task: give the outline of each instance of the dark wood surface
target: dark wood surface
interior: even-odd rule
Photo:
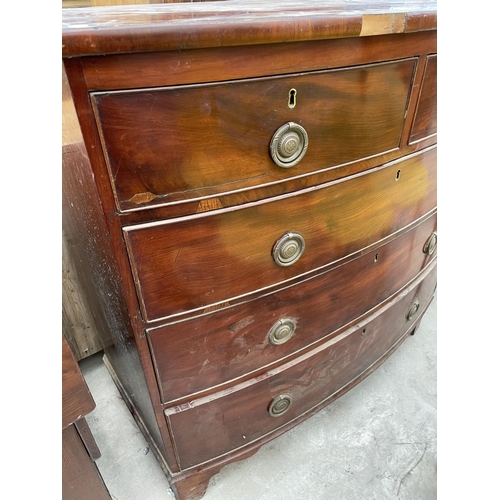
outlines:
[[[120,375],[123,384],[134,400],[135,410],[148,425],[157,447],[167,456],[173,456],[173,452],[169,446],[169,439],[161,409],[152,406],[151,400],[155,395],[159,404],[159,394],[150,361],[151,376],[146,375],[148,364],[142,365],[141,356],[149,356],[146,340],[142,339],[144,345],[142,351],[139,346],[141,339],[134,336],[133,326],[142,328],[142,324],[137,314],[133,314],[137,301],[133,286],[123,284],[127,274],[122,272],[125,261],[124,251],[119,241],[112,238],[113,230],[121,232],[121,228],[104,215],[113,200],[102,194],[103,180],[94,170],[94,148],[85,146],[82,135],[86,129],[79,122],[75,104],[85,96],[81,89],[82,81],[77,75],[78,62],[73,66],[64,64],[62,70],[63,124],[62,199],[62,228],[65,234],[68,248],[72,255],[79,281],[89,303],[89,312],[94,318],[100,343]],[[66,71],[67,65],[73,73],[73,79],[68,77]],[[75,87],[70,89],[70,79]]]
[[[109,85],[139,87],[163,86],[172,84],[217,81],[224,77],[239,79],[254,75],[278,74],[315,69],[336,68],[391,59],[400,59],[410,55],[420,54],[419,62],[412,88],[400,148],[381,155],[357,162],[326,169],[304,176],[286,177],[280,182],[236,192],[213,199],[189,202],[150,208],[151,212],[142,210],[129,212],[123,223],[128,224],[192,214],[206,209],[205,204],[230,206],[294,191],[326,182],[376,166],[435,143],[433,136],[416,144],[408,145],[410,127],[423,73],[421,69],[424,65],[421,61],[428,53],[436,51],[436,32],[431,31],[404,35],[355,38],[351,40],[342,39],[293,44],[272,44],[256,47],[227,47],[207,50],[179,51],[168,53],[134,54],[66,60],[65,64],[73,74],[71,81],[73,85],[80,84],[73,91],[82,125],[88,153],[94,168],[104,210],[109,213],[109,221],[113,222],[116,206],[107,166],[104,159],[94,115],[89,96],[85,93],[92,88],[93,75],[98,76],[101,89],[105,90],[109,79]],[[135,67],[137,71],[130,71],[129,67]],[[254,51],[246,54],[245,49]]]
[[[410,143],[420,141],[437,133],[437,55],[431,55],[427,57],[425,71],[419,102],[414,121],[410,138]]]
[[[289,74],[298,71],[305,72],[347,67],[406,58],[410,56],[424,55],[437,52],[436,31],[424,31],[410,34],[383,35],[374,37],[363,37],[344,39],[331,39],[292,43],[234,47],[221,47],[210,49],[195,49],[187,51],[170,51],[145,53],[115,54],[104,57],[91,56],[81,59],[87,85],[90,91],[132,89],[224,81],[239,79]],[[134,72],[129,71],[131,66],[135,68]]]
[[[317,341],[363,315],[398,291],[428,264],[430,257],[423,252],[425,242],[436,229],[435,213],[413,229],[384,245],[380,246],[365,254],[328,272],[236,307],[220,310],[196,319],[180,322],[150,330],[148,335],[164,403],[172,401],[232,380],[278,362]],[[297,326],[294,334],[284,345],[272,345],[268,340],[268,332],[277,321],[286,318],[294,318]]]
[[[436,230],[436,161],[432,66],[436,51],[436,2],[296,1],[231,1],[66,10],[63,14],[63,56],[81,130],[78,154],[65,168],[70,184],[65,200],[74,237],[71,241],[87,265],[93,295],[107,324],[102,338],[108,360],[132,412],[154,444],[179,500],[200,498],[211,475],[227,463],[244,457],[338,397],[377,367],[420,322],[400,325],[399,304],[420,293],[422,312],[435,287],[434,264],[420,251],[424,232]],[[320,121],[337,126],[328,110],[343,105],[346,130],[339,126],[337,147],[327,133],[322,150],[311,148],[301,164],[266,179],[257,177],[269,163],[269,136],[291,114],[313,131]],[[259,331],[266,335],[273,315],[287,314],[296,306],[301,327],[280,355],[256,342]],[[270,388],[288,387],[292,377],[309,387],[281,424],[267,424],[263,416],[272,395]],[[306,239],[306,253],[290,268],[277,268],[270,255],[273,244],[285,231],[299,231]],[[281,95],[278,82],[289,84],[307,80],[307,91],[299,89],[296,109],[269,108]],[[344,345],[356,360],[339,372],[344,382],[341,388],[322,379]],[[311,72],[324,72],[321,77],[355,75],[350,84],[313,83],[318,74],[291,76]],[[228,324],[239,328],[252,314],[255,320],[234,333],[246,346],[227,345]],[[250,438],[230,422],[243,407],[251,430]],[[372,321],[379,333],[361,340],[355,326]],[[202,377],[205,343],[211,346],[206,379]],[[323,100],[303,110],[301,98],[314,96]],[[386,83],[382,74],[370,80],[372,68],[390,69]],[[329,299],[340,305],[338,315],[325,313]],[[410,279],[422,268],[427,275],[422,286]],[[308,321],[307,347],[300,343],[305,317]],[[331,103],[323,89],[337,90],[337,98]],[[391,295],[412,282],[409,294]],[[207,105],[212,106],[210,117],[199,119]],[[218,146],[203,150],[203,139]],[[247,349],[247,362],[236,357]],[[269,399],[261,410],[262,393]],[[359,292],[369,286],[374,295]],[[363,140],[351,140],[356,132]]]
[[[193,3],[187,9],[185,4],[147,5],[73,9],[63,9],[63,24],[62,52],[64,57],[111,53],[202,48],[218,46],[233,46],[298,41],[317,39],[379,35],[390,33],[404,33],[437,29],[437,2],[422,2],[418,0],[387,0],[379,2],[372,0],[310,0],[306,3],[295,0],[279,0],[271,3],[266,0],[248,0],[244,2],[230,1]]]
[[[62,500],[107,500],[111,498],[96,466],[93,461],[100,457],[100,452],[85,419],[85,415],[91,412],[96,405],[80,370],[77,362],[64,336],[62,336]]]
[[[233,387],[218,394],[167,410],[166,414],[171,426],[182,468],[188,468],[234,449],[247,445],[260,437],[299,416],[337,391],[360,375],[380,358],[384,356],[397,341],[411,329],[416,318],[410,323],[405,315],[417,297],[424,308],[431,299],[436,285],[436,266],[431,266],[417,281],[391,301],[364,320],[308,353],[260,376],[253,380]],[[268,412],[271,401],[280,394],[291,394],[293,401],[289,410],[279,417],[271,417]]]
[[[436,207],[436,149],[432,148],[409,159],[343,180],[327,187],[315,188],[296,196],[290,196],[264,203],[177,220],[125,228],[126,241],[137,283],[145,318],[152,320],[203,308],[289,280],[331,263],[391,235]],[[277,266],[272,257],[272,250],[277,240],[290,231],[298,233],[305,239],[305,250],[299,261],[288,267]]]
[[[62,340],[62,427],[63,429],[91,412],[95,407],[95,403],[67,341],[63,335]]]
[[[110,500],[111,497],[92,458],[89,455],[86,447],[75,425],[71,425],[62,430],[62,500]]]
[[[92,94],[116,196],[121,210],[209,196],[265,184],[381,154],[398,148],[400,140],[416,58],[409,60],[301,75],[239,81],[197,86],[185,86],[139,91]],[[281,168],[273,162],[269,153],[269,145],[276,130],[290,121],[305,127],[310,144],[303,159],[292,168]],[[296,105],[291,110],[288,106],[290,88],[296,90]]]

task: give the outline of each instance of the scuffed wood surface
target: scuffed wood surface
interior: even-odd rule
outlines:
[[[99,342],[95,322],[93,318],[89,312],[90,308],[88,301],[77,274],[71,253],[69,251],[65,235],[63,232],[62,241],[63,245],[62,254],[62,321],[64,334],[77,360],[78,361],[102,350],[102,348]]]
[[[379,2],[363,0],[285,0],[274,2],[259,0],[229,0],[210,2],[178,3],[154,5],[132,5],[92,8],[64,9],[62,13],[63,29],[62,57],[116,53],[200,48],[313,40],[410,32],[437,29],[437,5],[435,1],[423,2],[416,0]]]
[[[63,429],[91,412],[95,407],[95,403],[71,350],[66,340],[63,335],[62,340],[62,427]]]

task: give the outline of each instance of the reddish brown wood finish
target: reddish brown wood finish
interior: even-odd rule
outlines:
[[[105,485],[95,464],[89,455],[84,443],[75,425],[71,425],[62,430],[62,500],[112,500]]]
[[[309,42],[291,42],[283,44],[270,44],[254,46],[222,47],[210,49],[195,49],[187,51],[168,51],[145,53],[120,54],[82,58],[82,64],[89,91],[103,91],[146,88],[224,81],[340,68],[394,60],[437,52],[436,31],[425,31],[408,34],[385,35],[345,39],[314,40]],[[136,71],[129,71],[133,65]]]
[[[235,210],[221,211],[177,221],[125,228],[125,234],[145,318],[153,320],[201,308],[283,282],[323,266],[374,243],[411,223],[436,207],[436,152],[434,148],[403,161],[335,183],[329,187],[311,190],[302,194]],[[273,261],[272,250],[277,240],[290,230],[299,233],[305,240],[305,250],[299,261],[288,267],[280,267]]]
[[[175,323],[150,330],[148,334],[163,401],[167,402],[205,390],[273,364],[315,342],[363,315],[406,285],[429,261],[429,256],[423,252],[424,244],[436,229],[436,215],[433,215],[411,230],[392,241],[330,271],[282,290],[232,308],[220,310],[200,318]],[[293,318],[296,322],[296,331],[286,343],[278,346],[268,343],[268,332],[277,321],[286,318]]]
[[[418,299],[423,307],[432,299],[436,283],[435,266],[431,268],[423,276],[389,303],[364,320],[324,344],[296,359],[264,374],[249,382],[238,385],[215,395],[167,410],[166,414],[171,426],[181,467],[185,469],[248,444],[299,416],[337,391],[360,375],[387,352],[404,335],[409,331],[416,320],[409,322],[406,315],[413,302]],[[271,401],[280,394],[290,394],[293,400],[289,410],[279,417],[271,417],[268,412]]]
[[[389,296],[423,265],[421,260],[395,243],[436,220],[435,149],[436,135],[430,134],[410,143],[416,110],[425,115],[419,99],[425,100],[428,73],[423,71],[427,57],[436,53],[436,5],[419,2],[313,1],[241,1],[71,11],[64,14],[63,51],[86,150],[80,138],[78,152],[65,167],[68,219],[74,244],[88,268],[91,295],[105,324],[103,338],[107,359],[128,404],[154,445],[179,500],[200,498],[211,475],[227,463],[244,457],[335,399],[375,369],[419,323],[420,317],[403,329],[395,311],[417,288],[394,299]],[[317,165],[299,164],[294,172],[281,172],[271,180],[251,180],[240,164],[251,157],[245,168],[257,169],[270,160],[263,137],[275,131],[267,122],[299,112],[302,122],[320,122],[301,109],[266,111],[240,89],[272,82],[291,82],[293,74],[325,70],[325,75],[364,75],[357,65],[373,65],[377,68],[394,68],[392,76],[403,80],[389,83],[390,100],[379,91],[376,103],[393,111],[367,114],[373,118],[361,141],[346,140],[335,149],[324,139],[325,150],[303,159],[316,158]],[[208,376],[205,384],[187,379],[199,368],[187,363],[205,361],[202,346],[188,359],[189,341],[208,344],[227,360],[239,350],[223,351],[226,327],[261,312],[253,324],[266,335],[272,311],[288,313],[292,301],[301,311],[300,289],[306,303],[317,296],[324,322],[314,332],[311,325],[307,348],[297,344],[285,356],[263,358],[261,366],[227,362]],[[286,387],[289,372],[311,387],[299,415],[275,425],[270,433],[260,428],[262,408],[257,400],[264,384],[281,380]],[[276,271],[270,255],[271,247],[284,231],[305,231],[307,250],[296,265]],[[342,344],[358,353],[360,365],[347,367],[343,387],[313,379],[328,372],[328,350]],[[211,139],[230,138],[223,144],[246,144],[238,150],[219,148],[196,163],[187,145],[198,130]],[[240,394],[246,394],[242,408],[255,425],[250,445],[237,427],[221,427],[220,415],[235,416]],[[224,134],[196,114],[207,103],[239,103],[241,108],[223,115]],[[185,398],[165,404],[175,393],[161,395],[159,386],[171,381],[173,367],[181,377],[177,395],[201,390],[191,409],[178,411]],[[337,316],[324,313],[334,292],[343,300],[373,282],[377,273],[384,276],[373,287],[378,296],[358,295],[351,300],[352,311],[341,305]],[[167,139],[155,132],[165,127],[155,108],[137,108],[135,98],[161,95],[162,104],[176,113],[166,121]],[[362,80],[343,87],[360,116],[368,111],[358,105],[365,94]],[[380,321],[379,335],[362,340],[354,325]],[[92,103],[92,93],[107,106],[99,105],[106,142],[102,143]],[[164,155],[179,156],[182,167],[163,176]],[[141,174],[139,157],[154,153],[157,161],[146,175]],[[149,191],[163,197],[136,205],[126,201]],[[268,92],[267,104],[277,102],[278,89],[261,86],[259,95]],[[146,124],[149,110],[156,121],[134,138],[131,129]],[[433,269],[420,291],[430,297],[435,278]],[[250,324],[239,336],[249,342],[258,334]],[[121,110],[108,104],[124,95],[131,99]],[[245,136],[250,124],[259,124],[260,139]],[[112,185],[117,179],[118,197],[127,212],[119,213]],[[344,155],[340,165],[332,166],[328,158],[340,151]],[[396,116],[392,105],[404,106],[400,121],[385,122]],[[314,91],[325,103],[310,111],[330,107],[325,93]],[[182,110],[168,96],[179,91]],[[155,373],[150,347],[162,366]],[[390,297],[375,310],[369,307],[383,297]],[[367,89],[385,88],[373,78]],[[126,151],[117,132],[127,134]],[[372,355],[387,349],[366,368]],[[105,160],[108,153],[112,159],[111,175]],[[137,112],[133,118],[110,114]],[[340,281],[326,284],[327,273]],[[112,140],[107,136],[109,123],[114,126]],[[320,322],[308,310],[308,322]],[[206,91],[216,90],[208,100],[203,100]],[[126,154],[128,163],[120,163],[119,154]],[[324,367],[312,363],[312,358],[324,361]],[[376,272],[354,277],[368,268]],[[203,420],[207,408],[214,419]],[[339,323],[334,335],[323,337]],[[374,350],[363,348],[373,340]],[[259,156],[249,145],[260,147]],[[344,118],[356,115],[347,109]],[[298,106],[304,93],[299,89]]]
[[[380,154],[398,148],[416,59],[304,75],[229,82],[218,84],[127,92],[92,94],[119,209],[124,210],[214,195],[269,183]],[[281,168],[272,161],[268,147],[276,130],[288,122],[298,123],[308,132],[309,144],[306,155],[299,164],[289,168]],[[290,89],[296,89],[296,106],[288,108]]]
[[[279,0],[271,3],[266,0],[248,0],[243,4],[237,1],[196,3],[187,10],[185,6],[177,4],[170,5],[124,6],[120,9],[114,8],[86,9],[67,9],[63,11],[63,57],[69,57],[96,54],[203,48],[210,47],[247,45],[333,38],[340,38],[437,29],[436,3],[424,4],[420,1],[410,0],[403,2],[392,0],[382,2],[343,0],[309,0],[306,5],[302,2]]]
[[[410,143],[414,143],[420,141],[437,133],[437,55],[432,55],[427,57],[425,71],[420,98],[414,121],[410,139]]]
[[[100,452],[90,431],[84,417],[96,407],[95,403],[67,341],[63,335],[62,340],[62,499],[67,500],[107,500],[111,498],[96,466],[93,461],[100,457]]]
[[[74,422],[83,417],[95,408],[95,403],[76,361],[65,338],[62,336],[62,427],[63,429]]]
[[[138,314],[133,312],[138,306],[131,279],[129,287],[125,286],[127,275],[122,266],[128,265],[120,240],[121,229],[118,220],[105,217],[106,207],[113,203],[111,198],[103,193],[103,176],[95,175],[94,167],[95,151],[91,144],[88,150],[83,142],[82,132],[87,128],[80,130],[74,103],[80,102],[84,95],[82,78],[77,60],[65,64],[62,74],[63,121],[62,182],[62,226],[68,242],[68,250],[72,255],[81,285],[88,299],[101,343],[127,391],[133,399],[136,414],[147,423],[156,446],[170,459],[174,470],[176,463],[161,409],[150,404],[153,398],[159,403],[159,397],[146,339],[134,335],[132,328],[142,324]],[[65,67],[69,67],[74,89],[70,89]],[[113,231],[117,231],[120,239],[112,238]]]

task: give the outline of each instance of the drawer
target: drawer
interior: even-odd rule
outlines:
[[[150,321],[194,311],[202,311],[210,306],[229,303],[251,293],[295,279],[373,244],[414,222],[436,207],[436,149],[432,148],[398,162],[321,186],[263,201],[188,217],[133,226],[124,228],[125,239],[144,318]],[[295,262],[289,265],[302,249],[303,253]]]
[[[427,265],[436,253],[435,247],[430,256],[424,252],[427,242],[436,230],[436,217],[435,213],[416,227],[393,240],[328,272],[243,304],[214,312],[195,319],[177,322],[148,330],[148,336],[163,403],[173,401],[230,381],[283,359],[324,337],[364,314],[402,288]]]
[[[413,328],[433,296],[436,282],[436,266],[428,268],[410,288],[406,289],[390,302],[367,318],[326,343],[282,366],[254,379],[208,397],[165,410],[165,414],[173,435],[181,469],[186,469],[249,444],[291,422],[332,396],[354,381],[381,359]],[[418,302],[419,310],[408,320],[408,314]]]
[[[401,136],[416,59],[411,58],[391,62],[284,76],[195,85],[92,93],[92,102],[118,207],[122,211],[203,198],[278,182],[297,176],[377,155],[399,148]],[[300,148],[306,135],[308,146],[302,159],[291,168],[294,146]],[[271,158],[270,147],[274,142],[282,161],[279,165]],[[274,134],[289,122],[298,125],[286,130],[273,142]]]
[[[431,55],[427,57],[425,71],[419,100],[410,136],[410,145],[437,134],[437,55]]]

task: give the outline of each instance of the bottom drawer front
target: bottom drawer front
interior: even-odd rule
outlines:
[[[175,442],[181,469],[186,469],[246,445],[275,430],[306,412],[337,392],[359,376],[384,355],[406,334],[411,330],[432,298],[436,282],[436,267],[435,263],[424,271],[421,276],[391,302],[360,323],[319,347],[280,367],[254,379],[218,393],[165,411]]]

